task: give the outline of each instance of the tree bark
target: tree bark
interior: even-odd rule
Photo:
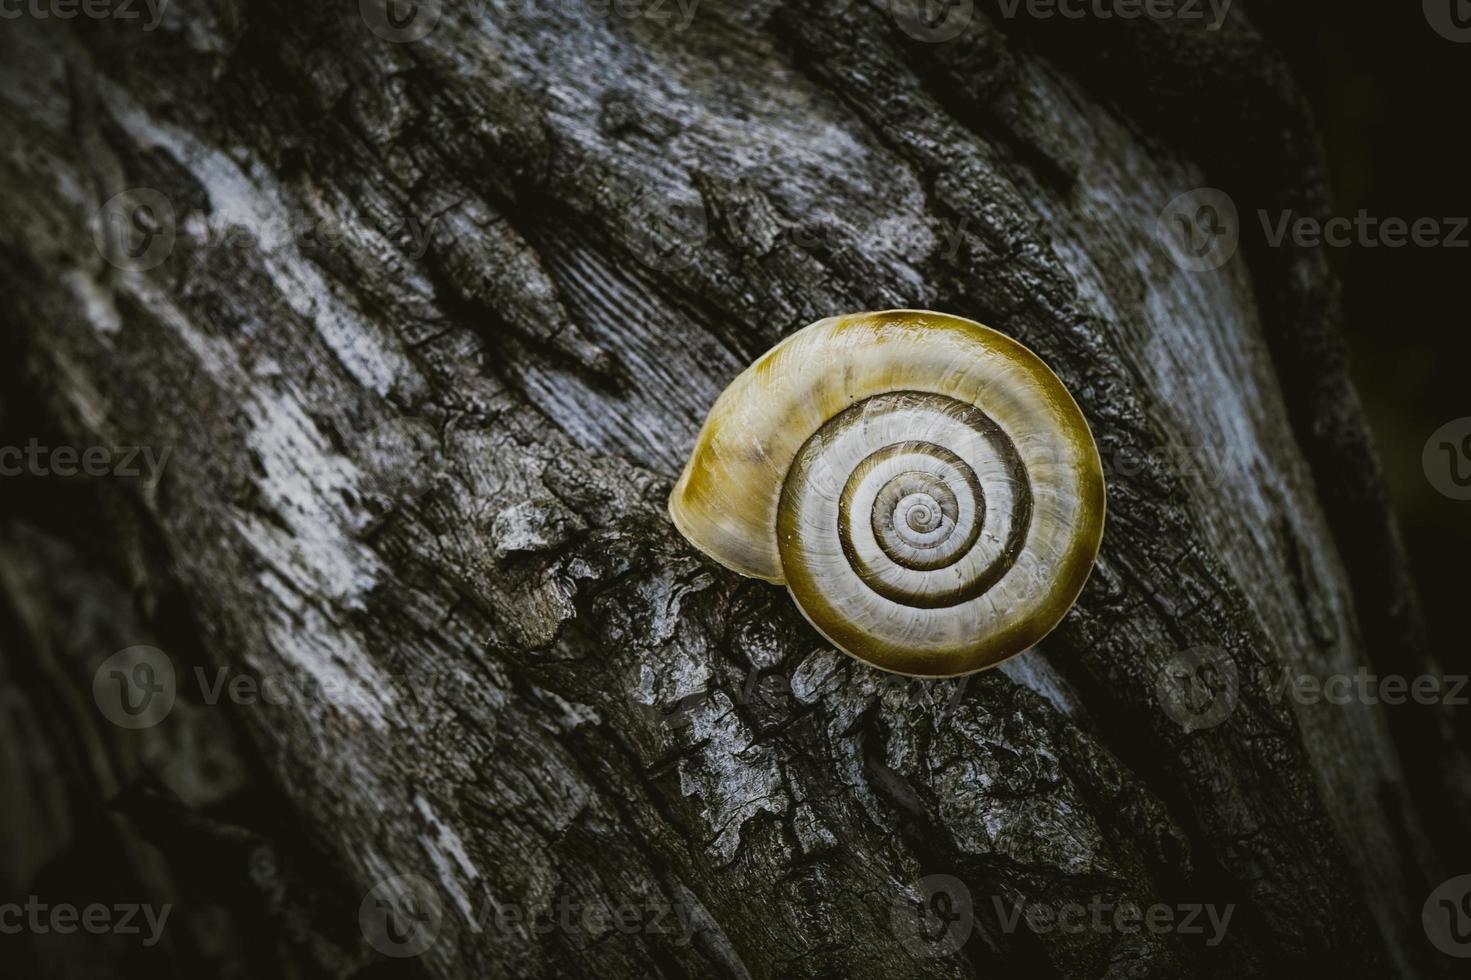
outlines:
[[[445,3],[427,36],[394,44],[349,5],[180,0],[152,33],[119,23],[16,20],[0,40],[0,111],[12,141],[0,164],[5,336],[4,444],[167,449],[159,477],[7,480],[0,542],[0,669],[10,696],[0,722],[6,894],[128,893],[178,906],[158,947],[106,940],[25,947],[37,974],[348,975],[398,968],[446,976],[1035,977],[1449,976],[1419,924],[1421,905],[1466,846],[1468,767],[1434,720],[1391,725],[1378,705],[1301,704],[1279,691],[1282,675],[1433,670],[1338,336],[1337,288],[1319,253],[1244,239],[1225,267],[1193,274],[1175,265],[1155,234],[1161,209],[1183,191],[1220,186],[1250,225],[1256,209],[1327,213],[1310,120],[1280,60],[1238,9],[1214,32],[1178,22],[1007,18],[1002,4],[977,4],[956,37],[933,44],[908,5],[817,0],[677,8]],[[1075,393],[1098,438],[1109,480],[1109,525],[1093,580],[1062,626],[1034,651],[966,681],[898,684],[828,648],[779,589],[730,574],[688,547],[667,521],[663,503],[710,402],[744,366],[794,328],[836,312],[897,307],[944,309],[1000,328],[1039,352]],[[177,677],[178,704],[156,727],[123,730],[98,710],[93,679],[109,654],[143,644],[163,650]],[[421,956],[389,959],[360,931],[360,907],[377,883],[406,874],[427,881],[443,916]],[[1225,934],[1038,925],[1073,903],[1230,907]],[[1206,689],[1229,713],[1183,720],[1166,680],[1207,661]],[[1443,781],[1408,782],[1401,755],[1437,758]],[[247,677],[284,698],[218,693],[217,678]],[[118,252],[120,234],[168,246],[139,256]],[[950,931],[921,933],[924,911],[949,914]]]

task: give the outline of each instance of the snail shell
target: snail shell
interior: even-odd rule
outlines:
[[[899,310],[826,318],[785,339],[735,379],[713,406],[668,504],[673,523],[690,542],[722,564],[744,575],[785,585],[808,620],[839,649],[878,668],[916,676],[954,676],[990,667],[1034,644],[1056,626],[1081,592],[1098,552],[1104,523],[1105,488],[1098,451],[1083,415],[1063,384],[1036,355],[1012,339],[970,320],[928,311]]]

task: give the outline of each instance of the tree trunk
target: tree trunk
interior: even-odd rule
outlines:
[[[1468,769],[1435,721],[1392,724],[1377,704],[1303,703],[1282,693],[1282,676],[1429,671],[1418,616],[1338,338],[1337,289],[1320,254],[1242,236],[1241,252],[1218,269],[1182,270],[1156,232],[1162,209],[1184,191],[1219,186],[1252,226],[1256,210],[1326,213],[1311,125],[1283,66],[1238,9],[1215,32],[1181,21],[1007,18],[1008,4],[961,5],[938,23],[897,2],[428,4],[400,31],[372,6],[181,0],[159,22],[13,20],[0,35],[0,111],[12,139],[0,165],[5,445],[107,449],[107,477],[64,480],[59,456],[5,483],[0,529],[0,765],[5,895],[174,904],[158,945],[118,936],[13,938],[31,975],[347,976],[392,968],[444,976],[1043,977],[1442,976],[1447,967],[1421,929],[1420,908],[1466,847]],[[834,313],[894,307],[941,309],[993,325],[1038,351],[1072,389],[1098,437],[1109,481],[1109,529],[1090,585],[1058,631],[1019,659],[964,681],[901,684],[837,653],[806,625],[783,590],[728,573],[690,548],[668,523],[663,503],[711,401],[744,366],[793,329]],[[1109,912],[1077,929],[1050,923],[1073,906],[1173,909],[1175,928],[1126,928]],[[115,723],[130,682],[153,677],[176,699],[149,728]],[[1407,782],[1401,754],[1438,759],[1444,782]]]

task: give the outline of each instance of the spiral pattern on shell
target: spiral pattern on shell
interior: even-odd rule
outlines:
[[[842,412],[806,441],[787,474],[778,519],[778,537],[788,578],[810,579],[813,590],[844,580],[833,574],[841,562],[876,594],[902,606],[926,609],[950,607],[984,594],[1011,567],[1023,546],[1031,519],[1032,501],[1029,481],[1015,446],[994,421],[977,408],[943,396],[918,392],[897,392],[872,397]],[[809,532],[837,526],[836,549],[831,535]]]
[[[1035,355],[1010,339],[971,321],[923,311],[892,311],[823,320],[782,342],[733,383],[714,406],[690,462],[671,496],[670,515],[687,538],[723,563],[745,574],[785,583],[806,618],[839,648],[875,666],[920,676],[952,676],[993,665],[1035,643],[1058,623],[1076,598],[1092,566],[1102,533],[1104,498],[1101,464],[1085,420],[1063,385]]]

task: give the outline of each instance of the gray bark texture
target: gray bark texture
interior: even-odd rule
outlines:
[[[1183,191],[1220,186],[1242,207],[1327,214],[1311,121],[1284,67],[1239,8],[1215,32],[1175,21],[1031,20],[979,2],[956,37],[934,44],[908,4],[803,0],[622,7],[577,3],[443,3],[427,36],[386,41],[354,4],[177,0],[151,33],[117,22],[16,19],[0,29],[0,268],[5,442],[168,451],[158,479],[7,479],[0,519],[1,893],[105,894],[176,905],[162,942],[147,949],[118,937],[34,937],[16,961],[40,975],[587,977],[1432,977],[1450,974],[1421,929],[1420,907],[1466,847],[1468,768],[1433,714],[1393,723],[1378,705],[1299,704],[1276,690],[1280,675],[1434,670],[1340,342],[1338,290],[1321,253],[1254,241],[1218,271],[1182,271],[1156,238],[1160,210]],[[1099,563],[1075,610],[1038,649],[966,681],[899,684],[826,646],[779,588],[738,578],[691,549],[668,523],[663,504],[710,403],[741,368],[794,329],[833,313],[899,307],[941,309],[994,325],[1036,350],[1065,380],[1094,427],[1109,478],[1109,523]],[[157,726],[128,731],[102,716],[92,686],[102,659],[139,644],[164,650],[178,675],[178,704]],[[441,910],[435,940],[417,958],[387,958],[363,936],[359,905],[380,880],[423,878]],[[1010,916],[1094,902],[1232,907],[1226,932],[1043,929]],[[144,213],[163,258],[118,261],[105,202],[136,187],[163,197]],[[1196,696],[1230,699],[1219,724],[1183,724],[1163,681],[1208,659]],[[250,678],[289,697],[210,696],[217,676]]]

